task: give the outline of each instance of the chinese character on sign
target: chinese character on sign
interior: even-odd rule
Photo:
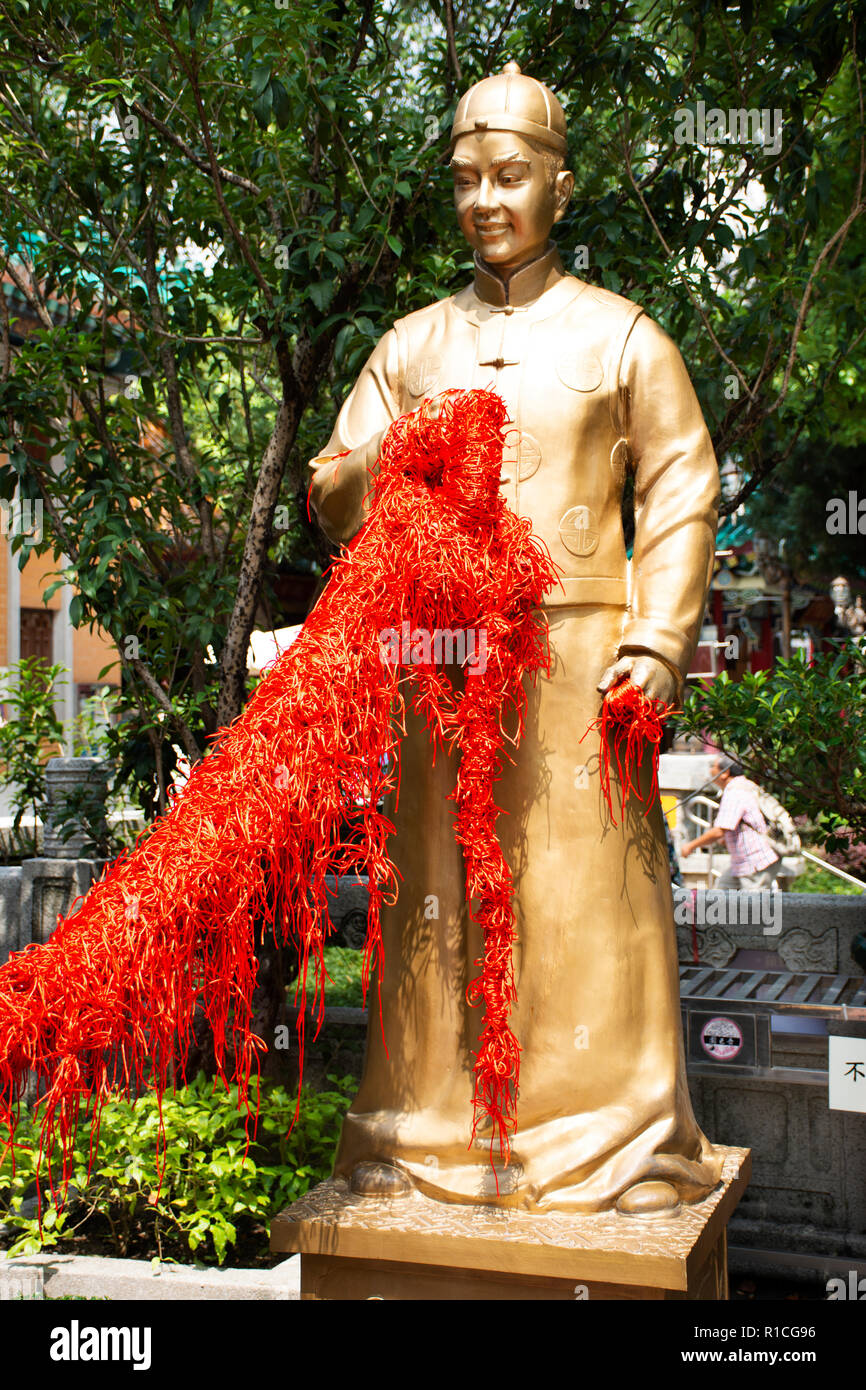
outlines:
[[[866,1037],[858,1038],[835,1036],[828,1037],[829,1103],[829,1109],[854,1111],[866,1113]]]

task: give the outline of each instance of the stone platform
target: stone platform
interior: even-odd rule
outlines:
[[[656,1217],[625,1216],[615,1212],[534,1214],[500,1207],[442,1203],[415,1191],[404,1197],[386,1199],[354,1195],[343,1178],[323,1183],[274,1218],[271,1227],[271,1251],[301,1253],[301,1300],[496,1300],[655,1299],[718,1300],[727,1298],[726,1225],[750,1178],[750,1150],[727,1147],[721,1182],[702,1202]]]

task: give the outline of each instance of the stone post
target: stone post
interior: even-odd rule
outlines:
[[[48,858],[76,859],[104,824],[109,772],[109,765],[95,757],[54,757],[47,762],[46,771],[49,805],[45,817],[43,836],[43,855]],[[63,835],[69,828],[69,821],[81,820],[81,827],[64,840]]]

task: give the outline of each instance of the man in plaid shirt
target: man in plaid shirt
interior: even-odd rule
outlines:
[[[758,805],[755,786],[743,774],[742,770],[732,759],[722,756],[712,764],[711,777],[722,790],[722,797],[714,826],[695,839],[682,845],[680,853],[685,857],[706,845],[724,840],[730,859],[730,865],[714,886],[720,888],[735,888],[757,890],[771,888],[781,860],[766,836],[766,823]]]

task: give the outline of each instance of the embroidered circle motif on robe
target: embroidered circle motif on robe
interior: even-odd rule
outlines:
[[[576,506],[565,513],[559,524],[559,534],[566,549],[576,556],[583,557],[591,555],[598,546],[600,533],[598,521],[594,512],[587,506]]]
[[[512,476],[516,466],[518,481],[525,481],[536,473],[541,463],[542,453],[540,443],[529,433],[512,427],[505,432],[502,460],[504,472],[508,471]]]
[[[590,351],[565,352],[557,358],[556,369],[561,381],[570,389],[580,392],[593,392],[601,385],[604,375],[602,364],[594,352]]]
[[[435,357],[428,357],[412,364],[407,373],[406,382],[409,393],[416,398],[429,395],[438,382],[441,374],[442,364],[440,359]]]

